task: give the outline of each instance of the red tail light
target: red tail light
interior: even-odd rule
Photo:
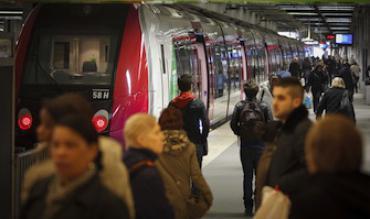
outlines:
[[[92,122],[97,132],[100,133],[104,131],[108,126],[109,123],[108,118],[108,112],[105,110],[100,110],[93,116],[92,121]]]
[[[31,112],[27,109],[25,108],[23,108],[19,111],[18,116],[18,125],[21,130],[27,130],[31,128],[33,120]]]

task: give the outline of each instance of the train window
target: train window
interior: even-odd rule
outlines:
[[[12,43],[10,39],[0,39],[0,58],[10,58],[12,55]]]
[[[25,75],[25,84],[50,84],[73,85],[77,84],[96,85],[107,85],[111,83],[112,77],[112,69],[113,61],[109,55],[111,46],[111,37],[102,35],[57,35],[55,36],[45,35],[32,47],[39,47],[31,49],[34,53],[34,59],[30,59],[28,64],[34,65],[29,69],[29,73]]]
[[[161,60],[162,64],[161,62],[162,66],[162,71],[164,75],[166,72],[165,58],[164,49],[164,45],[162,44],[160,45],[161,49]]]
[[[198,54],[196,48],[192,45],[177,45],[175,46],[176,56],[176,62],[177,74],[180,75],[184,74],[188,74],[192,75],[193,84],[192,87],[193,92],[196,96],[200,98],[201,96],[201,83],[200,62],[198,56]]]

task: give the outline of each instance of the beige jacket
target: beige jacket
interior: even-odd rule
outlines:
[[[167,196],[174,209],[176,219],[180,219],[199,218],[205,214],[212,204],[213,198],[211,191],[201,172],[196,156],[196,150],[194,144],[191,143],[184,131],[175,130],[167,131],[164,131],[165,137],[165,146],[163,154],[159,158],[157,162],[157,167],[164,182]],[[196,202],[192,195],[191,186],[192,183],[199,189],[200,197],[198,202]]]
[[[126,204],[130,214],[130,218],[135,219],[135,213],[133,200],[130,183],[128,172],[125,166],[121,160],[122,156],[122,148],[120,144],[114,140],[108,137],[103,136],[99,138],[99,146],[102,153],[102,164],[103,168],[100,172],[100,177],[103,184],[112,192],[121,198]],[[43,161],[30,167],[28,171],[26,172],[22,186],[21,195],[21,199],[23,203],[26,200],[31,189],[35,182],[41,179],[52,175],[55,171],[54,165],[50,159],[47,159]]]

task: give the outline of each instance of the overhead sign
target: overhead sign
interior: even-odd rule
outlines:
[[[335,39],[335,35],[333,34],[328,34],[326,37],[327,40],[334,40]]]

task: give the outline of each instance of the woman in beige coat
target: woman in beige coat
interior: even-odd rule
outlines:
[[[206,213],[212,204],[213,198],[211,191],[200,170],[196,155],[196,150],[194,144],[190,142],[184,130],[182,130],[183,124],[181,112],[177,109],[170,107],[163,111],[159,119],[159,123],[165,136],[165,142],[164,151],[159,158],[157,165],[165,185],[167,197],[172,205],[175,212],[175,219],[181,219],[200,218]]]

